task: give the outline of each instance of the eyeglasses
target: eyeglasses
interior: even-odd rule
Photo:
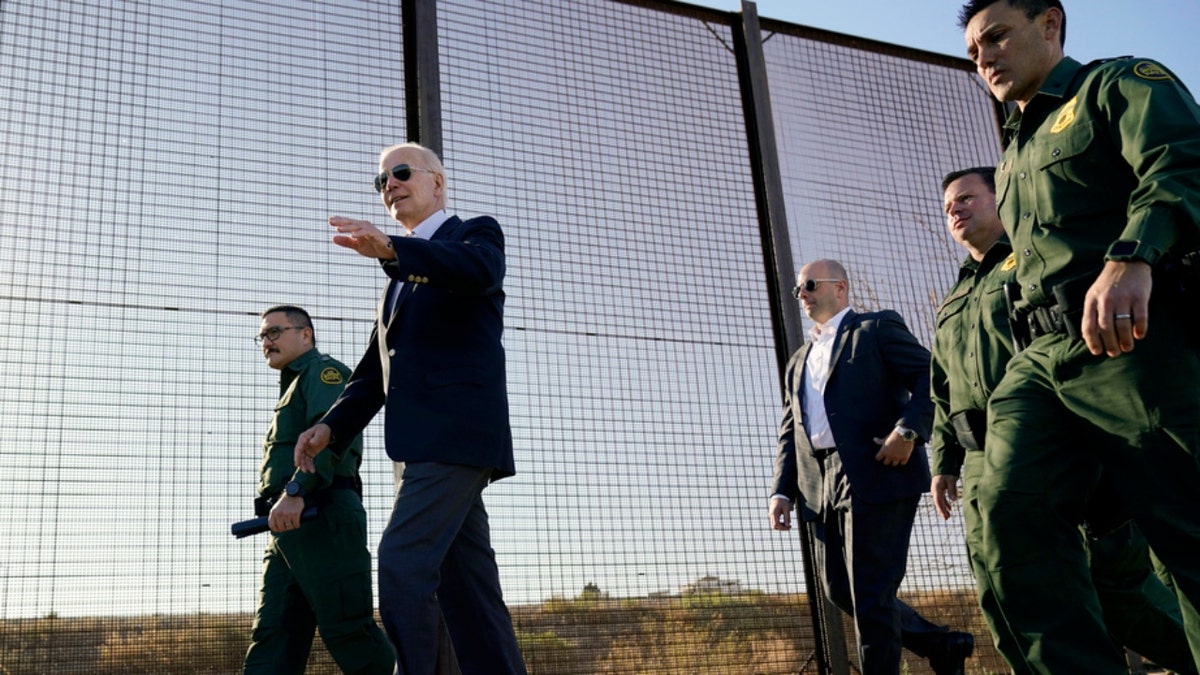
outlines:
[[[823,278],[821,279],[808,279],[801,285],[795,286],[793,289],[793,293],[796,298],[799,299],[802,291],[806,293],[813,293],[820,283],[834,283],[842,281],[841,279]]]
[[[262,344],[264,340],[268,340],[274,343],[279,339],[284,331],[289,330],[298,330],[303,327],[287,326],[289,327],[272,327],[255,336],[254,340],[256,344]]]
[[[419,171],[434,174],[438,172],[422,168],[412,167],[406,164],[398,164],[389,170],[379,173],[374,180],[374,187],[377,192],[383,192],[387,184],[389,176],[394,178],[400,182],[407,182],[412,176],[412,172]]]

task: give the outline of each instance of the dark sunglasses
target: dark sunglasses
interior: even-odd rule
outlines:
[[[824,279],[808,279],[801,285],[795,286],[793,289],[793,294],[797,299],[800,298],[801,292],[810,293],[810,294],[814,292],[820,283],[835,283],[841,281],[840,279],[822,278]]]
[[[411,178],[414,171],[419,171],[429,173],[436,173],[435,171],[422,168],[412,167],[406,164],[399,164],[386,171],[379,173],[374,180],[374,187],[377,192],[382,192],[386,187],[389,176],[394,178],[401,183],[406,182]]]

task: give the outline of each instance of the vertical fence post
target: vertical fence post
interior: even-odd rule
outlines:
[[[444,162],[441,113],[436,0],[402,0],[402,31],[405,83],[405,97],[408,141],[420,143],[434,151]]]
[[[405,104],[408,141],[419,143],[432,150],[444,161],[441,115],[439,66],[437,28],[437,0],[402,0],[402,32],[405,81]],[[444,620],[440,619],[438,653],[435,675],[462,675]],[[397,469],[396,483],[399,488],[400,475]]]
[[[799,306],[787,291],[793,284],[795,269],[787,222],[762,41],[755,2],[742,0],[739,24],[734,26],[733,37],[741,89],[766,275],[781,391],[787,360],[804,342]],[[816,640],[815,660],[821,674],[845,675],[849,670],[841,612],[826,599],[815,574],[813,550],[813,531],[811,526],[797,526],[801,542],[805,582]]]

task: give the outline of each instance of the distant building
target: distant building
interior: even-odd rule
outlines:
[[[742,594],[744,591],[739,580],[723,580],[715,576],[705,576],[680,588],[680,595],[716,594],[729,595]]]

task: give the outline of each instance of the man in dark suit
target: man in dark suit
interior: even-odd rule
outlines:
[[[849,281],[843,265],[834,260],[819,260],[802,267],[795,293],[814,325],[808,342],[791,358],[786,370],[783,416],[779,435],[770,518],[773,529],[790,530],[792,505],[796,502],[803,521],[813,521],[816,542],[814,564],[827,598],[854,618],[861,671],[864,675],[898,675],[902,646],[927,659],[937,675],[962,674],[964,660],[973,650],[973,636],[932,624],[895,596],[905,573],[909,541],[919,499],[930,483],[928,460],[919,442],[929,437],[933,411],[929,390],[929,352],[918,343],[896,311],[857,314],[849,308]]]
[[[491,482],[515,473],[508,411],[505,359],[502,343],[505,262],[503,233],[490,216],[463,220],[445,214],[445,174],[436,153],[416,144],[401,144],[382,151],[375,186],[391,216],[405,228],[406,236],[388,237],[369,222],[331,216],[335,243],[379,261],[389,280],[379,306],[370,344],[337,401],[319,423],[299,436],[295,453],[296,466],[310,471],[313,457],[327,447],[336,454],[363,429],[381,408],[385,408],[385,442],[389,457],[404,464],[392,516],[379,544],[379,589],[381,618],[397,653],[400,674],[431,675],[437,662],[440,609],[464,675],[526,673],[507,607],[503,599],[481,491]]]

